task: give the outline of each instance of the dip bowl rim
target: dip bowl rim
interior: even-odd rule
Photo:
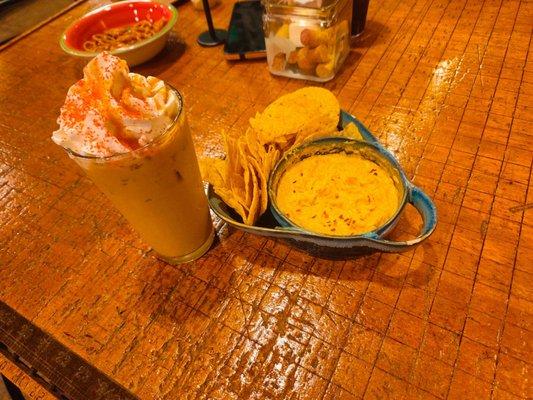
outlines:
[[[380,238],[393,228],[401,214],[409,198],[412,185],[405,175],[405,173],[396,159],[389,150],[375,143],[364,140],[353,138],[337,136],[327,136],[300,144],[287,152],[280,158],[273,168],[268,180],[267,189],[270,209],[274,217],[282,227],[291,229],[295,232],[327,239],[342,240],[350,241],[356,239],[364,238],[375,239]],[[391,169],[396,173],[399,178],[398,186],[403,192],[397,208],[395,212],[388,220],[378,227],[374,229],[363,233],[352,235],[333,235],[316,232],[305,228],[290,220],[278,206],[276,199],[277,195],[275,192],[277,188],[273,186],[278,183],[287,166],[292,165],[291,162],[294,158],[298,158],[301,154],[311,147],[324,148],[326,151],[328,146],[332,147],[357,147],[369,149],[390,164]]]

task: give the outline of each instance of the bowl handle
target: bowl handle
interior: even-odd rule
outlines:
[[[436,208],[433,202],[423,190],[415,186],[411,186],[409,189],[409,196],[408,201],[417,209],[423,220],[423,225],[420,233],[416,238],[405,241],[394,241],[385,239],[375,238],[370,239],[379,250],[386,252],[390,252],[407,251],[419,244],[432,234],[437,224],[437,213]]]

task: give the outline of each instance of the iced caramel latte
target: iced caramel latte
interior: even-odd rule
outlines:
[[[70,88],[58,121],[60,128],[53,133],[52,140],[66,149],[68,153],[102,191],[160,257],[171,263],[192,261],[207,251],[213,241],[214,233],[191,136],[183,108],[183,101],[178,92],[157,78],[130,73],[126,62],[107,53],[101,53],[84,68],[84,77]]]

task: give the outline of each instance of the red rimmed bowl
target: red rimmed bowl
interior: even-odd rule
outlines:
[[[132,0],[114,3],[102,6],[84,15],[69,26],[64,32],[60,39],[61,48],[67,53],[74,56],[85,58],[92,58],[99,52],[92,52],[84,50],[83,44],[95,34],[101,33],[106,30],[136,23],[143,20],[147,20],[152,23],[164,18],[166,22],[159,32],[148,38],[127,46],[115,49],[109,52],[126,60],[129,66],[138,65],[150,59],[162,50],[165,45],[168,34],[176,22],[177,18],[177,11],[172,5],[164,5],[153,1],[141,0]]]

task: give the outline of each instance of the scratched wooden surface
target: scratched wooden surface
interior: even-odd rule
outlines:
[[[63,54],[57,40],[64,27],[85,10],[82,5],[0,52],[0,298],[91,363],[144,399],[263,398],[341,399],[372,398],[464,398],[523,399],[532,397],[533,294],[531,290],[533,259],[532,129],[533,125],[533,54],[531,48],[533,2],[515,0],[371,0],[366,34],[357,42],[336,79],[325,85],[339,97],[342,107],[357,116],[393,150],[412,179],[434,197],[440,214],[437,232],[418,250],[399,255],[383,254],[345,261],[317,260],[282,244],[233,231],[217,222],[220,241],[198,262],[173,268],[156,260],[104,197],[49,138],[68,87],[81,77],[83,62]],[[270,76],[263,61],[226,63],[220,48],[204,49],[195,44],[196,35],[205,29],[205,19],[188,4],[180,8],[179,22],[164,53],[134,71],[158,76],[181,90],[199,154],[222,154],[221,130],[243,130],[248,118],[278,96],[307,83]],[[394,237],[415,235],[419,220],[409,209]],[[232,4],[227,1],[213,11],[216,26],[226,27]]]
[[[52,400],[56,398],[53,396],[37,383],[8,359],[1,354],[0,355],[0,373],[3,375],[17,386],[28,400]],[[4,399],[0,394],[0,400],[9,400],[11,399]]]

